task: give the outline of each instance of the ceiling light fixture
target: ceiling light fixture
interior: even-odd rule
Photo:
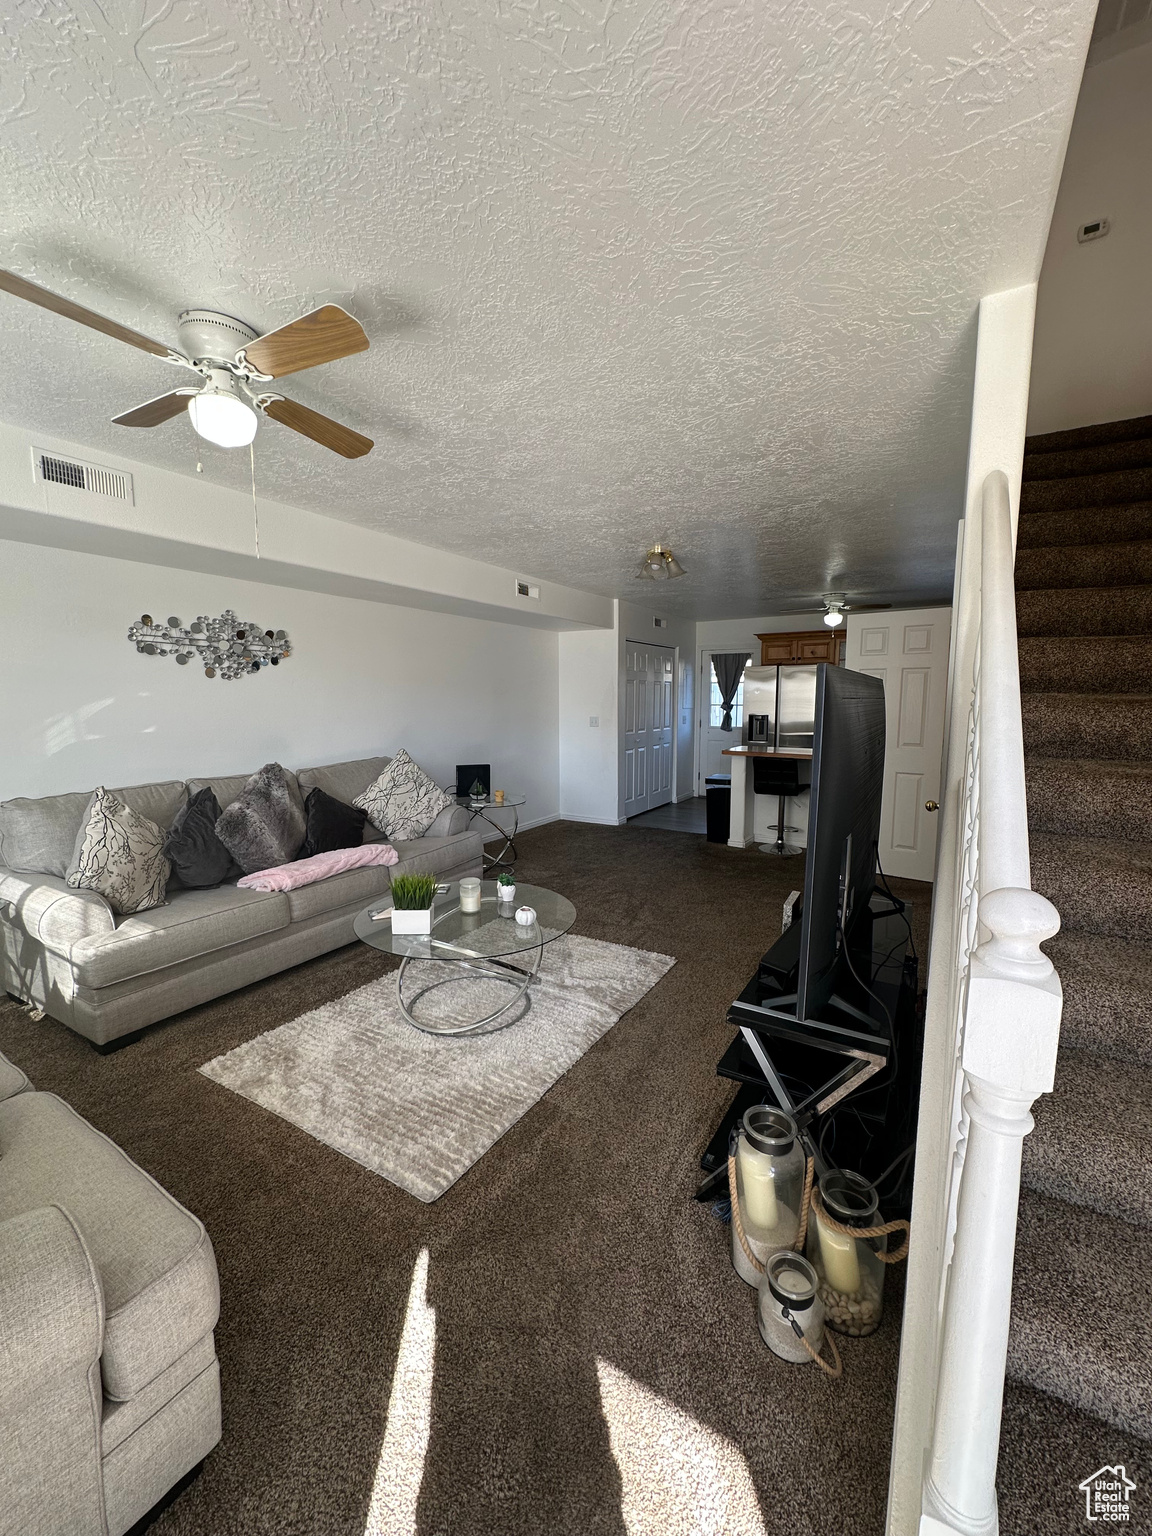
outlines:
[[[831,628],[836,628],[845,622],[845,614],[842,607],[838,603],[830,604],[823,617],[823,623]]]
[[[242,398],[237,384],[229,373],[214,369],[205,388],[190,398],[187,407],[193,427],[201,437],[223,448],[241,447],[250,444],[256,435],[258,418],[255,410]]]
[[[658,543],[648,550],[636,573],[635,579],[661,580],[677,578],[687,574],[669,548]]]

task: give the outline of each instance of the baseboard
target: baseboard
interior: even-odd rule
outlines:
[[[608,818],[576,815],[562,811],[556,819],[575,823],[616,827],[625,825],[627,818]]]
[[[517,835],[527,830],[540,826],[549,824],[564,819],[559,812],[535,818],[520,821],[517,828]],[[492,831],[483,834],[483,841],[487,843],[499,840],[502,834]],[[492,807],[491,808],[499,811],[500,807]]]

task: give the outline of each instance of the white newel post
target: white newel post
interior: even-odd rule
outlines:
[[[962,1061],[969,1126],[945,1312],[931,1461],[924,1493],[923,1536],[957,1533],[961,1536],[993,1536],[998,1529],[995,1482],[1008,1337],[1023,1137],[1032,1129],[1032,1101],[1052,1088],[1061,1009],[1060,979],[1038,945],[1059,930],[1059,914],[1045,898],[1027,889],[1000,889],[982,897],[979,906],[980,927],[991,935],[973,956],[969,972]]]

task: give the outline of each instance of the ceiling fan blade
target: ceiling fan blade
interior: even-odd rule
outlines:
[[[369,349],[369,340],[360,324],[340,306],[329,304],[301,317],[247,345],[238,356],[266,377],[275,378]]]
[[[52,292],[13,273],[0,270],[0,288],[16,296],[164,359],[181,362],[187,361],[172,348]]]
[[[358,458],[370,452],[374,445],[372,440],[294,401],[279,397],[270,400],[260,407],[273,419],[347,458]]]
[[[196,387],[178,389],[154,398],[135,408],[114,418],[113,424],[131,427],[153,427],[166,421],[186,410],[188,399],[199,392]]]
[[[847,603],[844,605],[845,611],[857,613],[864,612],[889,610],[894,606],[890,603],[868,604]]]

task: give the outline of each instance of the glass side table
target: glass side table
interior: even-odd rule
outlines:
[[[485,870],[510,868],[516,861],[518,855],[514,839],[518,828],[518,808],[526,803],[526,797],[523,793],[505,792],[503,801],[498,804],[490,797],[476,798],[466,795],[456,797],[457,804],[471,813],[469,825],[479,818],[503,838],[503,843],[498,853],[492,855],[486,849],[483,853],[483,866]],[[491,813],[509,809],[512,813],[512,824],[510,829],[493,820]]]
[[[499,902],[496,882],[483,881],[480,913],[463,913],[459,906],[459,883],[454,881],[436,899],[430,935],[391,934],[390,900],[386,894],[359,913],[354,922],[355,935],[370,946],[402,958],[397,977],[397,1000],[402,1016],[413,1026],[429,1034],[463,1035],[495,1023],[523,997],[539,968],[545,945],[568,931],[576,919],[575,907],[564,896],[547,889],[518,883],[515,903]],[[444,980],[482,979],[502,981],[513,989],[508,1002],[479,1020],[456,1016],[419,1018],[413,1011],[424,992],[406,1000],[404,986],[407,970],[411,961],[440,961],[446,968]],[[521,904],[535,908],[537,921],[526,927],[515,922],[514,912]]]

